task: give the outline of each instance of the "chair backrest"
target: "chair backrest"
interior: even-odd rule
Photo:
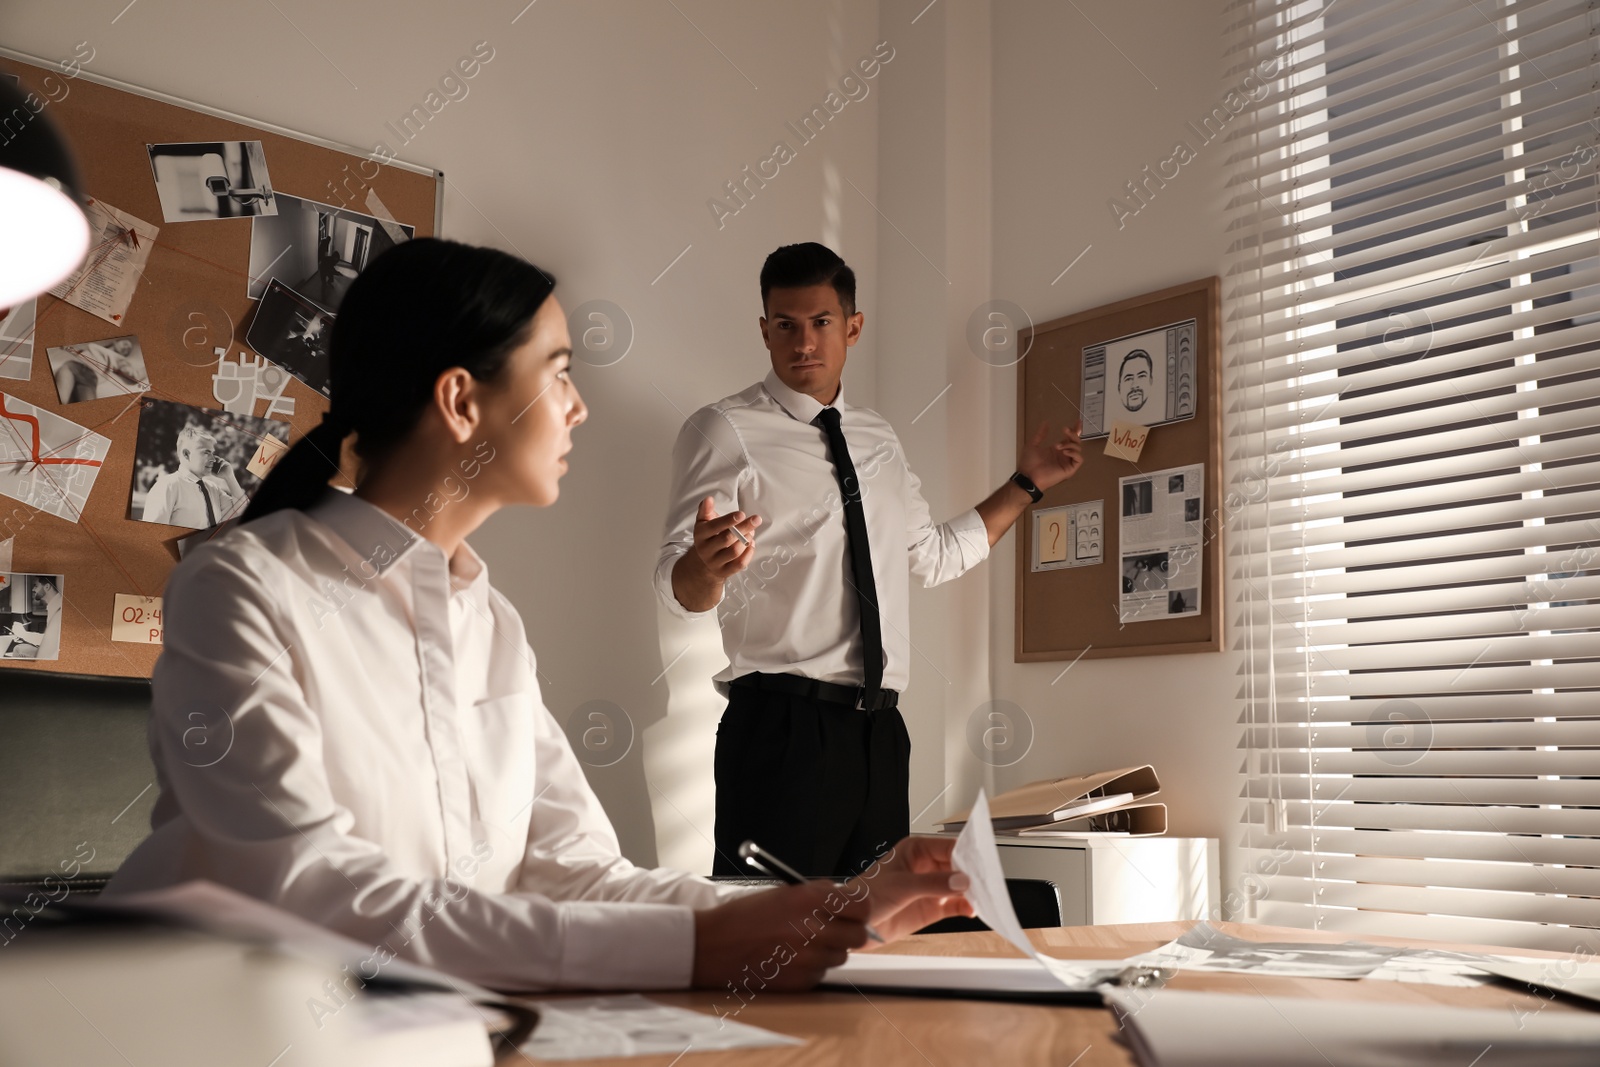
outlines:
[[[149,817],[157,793],[146,733],[151,699],[149,680],[71,675],[13,668],[0,670],[0,885],[42,885],[48,877],[55,891],[64,883],[74,892],[96,892],[149,831]]]
[[[1062,927],[1063,923],[1059,891],[1053,883],[1040,879],[1006,878],[1006,886],[1020,926],[1026,929]],[[991,929],[978,918],[952,917],[941,920],[922,929],[918,933],[945,933],[979,931]]]

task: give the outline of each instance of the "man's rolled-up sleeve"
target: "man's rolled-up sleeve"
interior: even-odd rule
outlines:
[[[908,466],[905,470],[906,483],[907,537],[910,569],[928,588],[956,578],[988,558],[990,548],[985,524],[976,509],[970,509],[943,523],[934,525],[927,505],[920,491],[920,481]]]

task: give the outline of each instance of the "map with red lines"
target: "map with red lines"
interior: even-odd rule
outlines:
[[[110,439],[64,418],[0,391],[0,494],[73,522],[78,522],[110,446]]]

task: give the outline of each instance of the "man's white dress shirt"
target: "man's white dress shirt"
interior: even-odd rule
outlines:
[[[245,502],[242,493],[237,497],[220,478],[213,476],[201,477],[180,466],[177,471],[161,473],[152,485],[145,501],[141,520],[204,530],[234,517]],[[210,514],[206,508],[206,496],[212,504]]]
[[[679,618],[700,617],[679,604],[670,584],[673,566],[692,547],[697,508],[703,497],[712,496],[719,515],[735,510],[761,516],[751,566],[726,583],[717,611],[730,666],[716,676],[717,688],[726,694],[728,680],[753,672],[796,674],[827,682],[859,686],[864,679],[859,607],[851,576],[842,500],[824,432],[811,423],[824,405],[789,388],[771,372],[761,383],[694,412],[680,433],[674,452],[671,497],[655,582],[662,601]],[[834,402],[860,484],[880,609],[885,657],[883,688],[904,691],[910,674],[909,573],[930,587],[958,576],[988,557],[987,531],[976,509],[935,525],[893,428],[873,410],[847,404],[842,384]]]
[[[640,869],[621,857],[617,839],[566,738],[543,704],[522,622],[466,543],[448,561],[441,549],[359,498],[332,490],[308,513],[286,508],[196,548],[174,571],[166,589],[164,649],[154,671],[150,743],[161,792],[152,817],[153,831],[116,874],[107,893],[155,888],[193,879],[216,881],[374,946],[490,986],[510,988],[683,988],[692,978],[695,908],[711,906],[740,892],[679,871]]]

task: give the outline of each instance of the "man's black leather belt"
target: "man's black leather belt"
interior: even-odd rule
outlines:
[[[752,673],[733,679],[730,685],[844,704],[863,710],[879,710],[895,708],[898,703],[898,690],[880,690],[875,701],[869,707],[864,700],[865,692],[864,687],[835,684],[789,674]]]

